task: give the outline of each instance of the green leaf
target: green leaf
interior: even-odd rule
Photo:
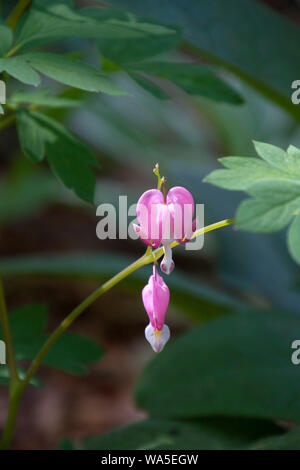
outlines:
[[[40,88],[35,92],[17,91],[10,96],[9,101],[10,106],[17,106],[21,104],[26,104],[35,105],[52,108],[71,107],[79,106],[82,102],[74,99],[70,99],[58,96],[51,96],[49,89]]]
[[[268,233],[284,229],[300,211],[300,150],[293,146],[289,146],[286,152],[276,146],[260,142],[255,142],[255,149],[261,158],[231,157],[220,158],[220,161],[227,169],[215,170],[203,180],[224,189],[239,190],[245,190],[252,198],[242,201],[238,208],[236,216],[236,228],[253,232]],[[297,217],[291,227],[288,236],[288,243],[290,251],[296,261],[300,263],[298,236],[299,219]]]
[[[243,103],[243,100],[237,92],[214,74],[211,69],[205,66],[201,65],[186,63],[156,62],[143,62],[145,63],[130,64],[129,69],[140,71],[165,78],[170,80],[190,94],[195,95],[200,95],[213,100],[235,104],[239,104]]]
[[[34,304],[29,306],[24,306],[10,313],[9,317],[11,330],[13,334],[14,343],[18,344],[22,344],[27,341],[30,342],[32,338],[39,334],[46,327],[47,319],[46,308],[42,305],[38,304]],[[0,366],[0,385],[9,385],[10,374],[7,366]],[[37,378],[33,377],[30,382],[33,385],[37,387],[42,387],[42,383]],[[25,378],[26,370],[23,368],[18,368],[19,374],[21,378]],[[0,338],[3,339],[3,331],[0,323]]]
[[[21,56],[18,56],[22,58],[35,69],[47,76],[57,81],[70,86],[92,92],[102,92],[113,95],[124,95],[129,94],[123,90],[108,79],[95,68],[78,60],[69,57],[65,55],[39,52],[35,52]]]
[[[289,146],[286,152],[276,146],[261,142],[254,142],[255,149],[261,158],[237,157],[232,156],[220,158],[219,161],[227,170],[215,170],[204,179],[204,181],[225,189],[238,190],[244,190],[248,191],[253,184],[258,182],[277,179],[286,180],[299,181],[300,163],[300,150],[293,146]]]
[[[10,75],[21,82],[25,84],[36,86],[40,84],[41,80],[39,75],[27,62],[24,56],[15,56],[17,57],[12,57],[5,59],[0,59],[0,71],[6,71]]]
[[[275,180],[260,181],[251,186],[248,190],[249,195],[254,198],[243,201],[238,208],[236,216],[236,225],[238,229],[254,232],[266,233],[273,232],[283,229],[292,219],[294,215],[300,211],[300,181],[292,180],[288,181],[273,179]]]
[[[179,418],[221,415],[286,420],[300,422],[300,405],[297,399],[299,370],[291,361],[291,345],[297,336],[296,332],[300,330],[300,319],[298,313],[271,311],[248,311],[216,319],[191,331],[169,344],[162,353],[155,357],[148,365],[141,376],[136,392],[137,406],[146,410],[153,416]]]
[[[300,74],[300,59],[298,47],[300,40],[300,34],[299,27],[284,16],[279,14],[260,2],[254,2],[250,0],[243,0],[242,9],[240,0],[210,0],[175,0],[171,2],[158,0],[111,0],[111,4],[129,8],[141,15],[147,15],[158,21],[175,23],[182,27],[184,34],[184,39],[192,45],[192,52],[218,63],[237,75],[270,99],[287,110],[299,120],[300,116],[300,107],[291,104],[291,84]],[[248,22],[245,29],[245,18]]]
[[[44,137],[40,131],[40,127],[32,117],[27,112],[22,110],[17,110],[17,129],[21,148],[23,152],[28,158],[34,162],[39,162],[43,160],[45,152],[45,146]]]
[[[166,100],[170,99],[162,90],[148,79],[136,73],[129,73],[129,76],[140,86],[145,90],[156,98],[160,99],[161,100]]]
[[[10,325],[14,339],[18,342],[21,338],[22,341],[28,341],[32,338],[39,335],[46,327],[48,319],[47,316],[47,309],[44,305],[40,304],[33,304],[29,305],[26,305],[12,311],[9,315]],[[3,332],[0,324],[0,336],[3,337]]]
[[[298,264],[300,264],[300,214],[298,214],[294,219],[289,228],[288,233],[288,247],[291,255]]]
[[[46,150],[49,163],[51,168],[54,173],[63,184],[74,191],[81,198],[89,202],[93,202],[95,186],[95,176],[90,167],[98,165],[93,153],[76,137],[65,129],[63,126],[53,119],[35,111],[27,111],[31,119],[35,121],[36,125],[40,128],[40,132],[45,142]]]
[[[13,40],[13,34],[10,28],[4,23],[0,20],[0,56],[2,56],[7,52],[11,45]]]
[[[47,309],[42,305],[31,305],[22,307],[11,312],[9,316],[12,337],[16,358],[18,360],[26,361],[34,359],[34,358],[49,336],[44,333],[48,320]],[[91,363],[97,361],[103,354],[103,350],[95,343],[89,339],[76,334],[67,332],[62,335],[52,347],[43,360],[43,364],[48,365],[75,374],[82,374],[86,373],[86,366]],[[0,338],[3,338],[3,333],[0,325]]]
[[[135,38],[143,41],[150,34],[157,36],[176,33],[171,29],[163,25],[137,21],[133,15],[122,12],[100,8],[90,8],[75,10],[67,5],[61,3],[52,5],[47,4],[41,7],[31,8],[25,21],[18,34],[15,48],[22,49],[49,43],[57,42],[65,38],[93,38],[97,39],[104,38],[119,39]]]
[[[141,40],[131,37],[125,38],[117,38],[106,39],[104,38],[98,41],[100,51],[102,56],[118,64],[128,64],[142,61],[149,58],[168,52],[176,48],[181,38],[181,33],[178,28],[173,27],[173,34],[158,35],[148,34]]]
[[[296,426],[296,428],[292,430],[281,436],[274,436],[263,439],[255,443],[250,446],[250,450],[300,450],[300,428]]]
[[[93,363],[100,359],[103,354],[103,352],[96,343],[89,339],[72,333],[64,333],[51,348],[43,360],[43,364],[69,372],[76,375],[86,374],[87,370],[86,365]],[[23,343],[16,347],[16,354],[19,360],[33,360],[47,339],[48,336],[44,334],[36,337],[32,337],[30,342]]]
[[[224,189],[235,190],[243,190],[247,191],[253,184],[259,181],[273,179],[289,179],[292,175],[282,172],[277,169],[272,167],[265,162],[257,158],[243,157],[224,157],[219,159],[219,161],[226,169],[219,169],[215,170],[207,176],[205,177],[204,181],[215,185]]]
[[[83,448],[89,450],[192,450],[210,450],[233,449],[241,448],[256,438],[257,434],[264,434],[264,432],[274,433],[278,432],[278,428],[271,424],[263,421],[249,420],[225,419],[204,419],[200,421],[179,421],[159,419],[150,419],[124,427],[125,426],[99,436],[86,439],[83,442]]]
[[[273,145],[266,143],[254,141],[255,150],[259,156],[273,167],[281,171],[281,170],[285,171],[289,163],[287,158],[287,154],[281,149]]]

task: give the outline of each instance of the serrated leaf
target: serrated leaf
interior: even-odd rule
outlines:
[[[224,189],[235,190],[246,190],[255,183],[259,181],[278,178],[288,179],[291,175],[283,173],[275,168],[270,167],[267,163],[257,158],[245,157],[224,157],[219,159],[219,161],[226,169],[219,169],[215,170],[207,176],[205,177],[204,181],[215,185]],[[228,168],[231,171],[227,171]]]
[[[49,89],[41,88],[34,92],[18,91],[12,94],[9,99],[9,104],[13,106],[24,104],[37,105],[41,107],[57,108],[64,107],[73,107],[81,105],[81,101],[73,99],[63,98],[65,97],[55,96],[51,95]]]
[[[249,188],[247,193],[254,198],[243,201],[238,208],[236,216],[236,225],[238,229],[254,232],[268,233],[277,231],[282,229],[291,221],[293,217],[300,209],[300,181],[293,180],[289,181],[273,179],[275,180],[261,181],[256,183]]]
[[[300,320],[298,312],[278,311],[267,311],[246,311],[226,317],[221,317],[197,328],[172,342],[146,366],[138,385],[136,395],[137,405],[153,416],[179,418],[210,416],[233,416],[288,420],[300,423],[300,405],[297,399],[298,389],[299,369],[291,362],[291,346],[300,328]]]
[[[291,173],[293,173],[297,178],[300,174],[300,149],[299,149],[292,145],[291,145],[287,148],[286,157],[286,162],[287,166],[291,169]]]
[[[261,158],[239,157],[232,156],[220,158],[219,161],[227,170],[215,170],[206,177],[204,181],[225,189],[240,190],[248,190],[253,184],[261,181],[279,179],[296,181],[300,181],[300,150],[293,146],[289,146],[286,152],[276,146],[260,142],[254,142],[255,148]]]
[[[185,63],[159,62],[151,62],[153,61],[127,65],[127,68],[147,73],[151,75],[157,75],[163,78],[170,80],[190,94],[195,95],[200,95],[213,100],[235,104],[239,104],[243,103],[242,97],[230,86],[216,76],[210,68],[202,65]]]
[[[259,156],[273,167],[278,169],[279,171],[283,170],[284,171],[288,168],[287,154],[283,150],[273,145],[267,143],[254,141],[255,150]]]
[[[17,57],[12,57],[5,59],[0,59],[0,71],[6,71],[10,75],[21,82],[28,85],[38,86],[41,81],[39,74],[29,65],[23,56],[15,56]]]
[[[13,34],[10,28],[4,23],[0,20],[0,56],[2,56],[7,52],[11,45],[13,40]]]
[[[220,158],[220,162],[227,168],[222,170],[215,170],[205,178],[205,181],[225,189],[238,190],[245,190],[252,198],[242,201],[238,208],[236,216],[236,228],[253,232],[269,233],[284,229],[300,211],[300,150],[293,146],[289,146],[286,152],[276,146],[255,141],[255,148],[261,158],[231,157]],[[297,218],[290,228],[288,241],[290,252],[296,261],[300,263],[300,256],[298,252],[298,237],[297,233],[299,222]]]
[[[233,449],[242,448],[259,434],[263,435],[268,432],[274,434],[280,430],[272,424],[262,421],[219,418],[220,419],[208,419],[185,421],[180,421],[161,419],[150,419],[116,429],[98,436],[88,438],[83,441],[83,448],[89,450],[178,450],[210,450]]]
[[[207,58],[222,63],[222,65],[279,105],[288,110],[298,121],[300,118],[300,107],[292,104],[291,99],[291,82],[300,76],[300,60],[298,46],[300,39],[299,27],[287,18],[260,2],[249,0],[243,0],[242,7],[240,0],[184,0],[164,1],[162,6],[161,0],[111,0],[111,4],[129,8],[141,15],[146,15],[152,17],[157,21],[170,22],[180,25],[183,29],[184,40],[189,42],[200,58],[204,51]],[[247,19],[247,28],[245,28],[245,19]]]
[[[40,127],[32,117],[27,112],[22,110],[17,110],[17,129],[21,148],[25,156],[34,162],[39,162],[43,160],[45,152],[45,146],[44,137],[41,131]]]
[[[117,38],[106,39],[104,38],[98,41],[100,52],[102,56],[120,65],[134,63],[142,61],[151,57],[154,57],[160,54],[168,52],[176,48],[181,38],[181,33],[178,28],[173,28],[174,30],[173,34],[158,35],[150,34],[145,34],[143,40],[139,40],[136,38]]]
[[[89,202],[93,202],[95,186],[95,176],[91,168],[97,166],[98,164],[93,154],[89,148],[84,145],[81,141],[55,120],[40,113],[35,111],[27,111],[36,124],[39,128],[45,142],[47,157],[51,168],[54,173],[63,184],[74,191],[81,198]]]
[[[92,92],[102,92],[113,95],[127,95],[128,93],[116,85],[103,74],[99,73],[97,69],[83,62],[64,55],[51,53],[37,52],[19,56],[35,69],[47,76],[57,81],[70,86]]]
[[[62,3],[50,5],[48,4],[31,8],[27,18],[19,32],[16,43],[17,48],[28,48],[33,46],[56,42],[65,38],[96,38],[94,39],[107,38],[116,39],[120,38],[124,39],[129,38],[143,39],[149,34],[157,35],[174,34],[173,30],[163,25],[137,21],[134,17],[122,12],[100,8],[80,9],[75,10],[68,5]]]

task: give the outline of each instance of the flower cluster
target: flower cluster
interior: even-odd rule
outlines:
[[[163,193],[160,189],[153,189],[149,190],[142,194],[137,204],[137,218],[140,225],[134,225],[134,229],[144,243],[152,248],[157,248],[162,245],[164,252],[164,256],[160,266],[162,272],[169,275],[173,270],[175,266],[172,256],[171,244],[175,241],[185,245],[191,238],[193,233],[196,229],[196,220],[192,221],[194,210],[194,203],[193,198],[189,191],[182,187],[172,187],[166,195],[165,186],[165,179],[160,177],[158,173],[159,181],[159,188],[163,185]],[[169,303],[170,293],[168,287],[161,276],[157,272],[156,262],[154,262],[153,273],[150,277],[148,283],[144,288],[142,292],[142,297],[145,309],[149,317],[150,322],[145,331],[146,338],[155,352],[160,352],[168,341],[170,336],[170,332],[168,326],[164,324],[166,312]]]

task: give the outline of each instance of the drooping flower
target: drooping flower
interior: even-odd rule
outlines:
[[[153,273],[150,277],[147,285],[143,288],[142,295],[143,302],[149,318],[150,322],[145,331],[145,336],[147,340],[151,345],[154,351],[158,353],[163,349],[170,336],[170,332],[168,326],[164,324],[165,317],[169,302],[170,295],[168,287],[162,278],[157,272],[156,265],[154,264],[153,269]]]
[[[192,220],[194,212],[194,202],[191,193],[183,187],[178,186],[170,189],[167,195],[156,189],[149,190],[143,193],[137,204],[137,218],[140,225],[134,224],[134,229],[139,236],[141,240],[149,246],[156,248],[162,244],[164,249],[164,257],[160,266],[164,273],[170,274],[174,268],[174,262],[172,259],[172,251],[170,245],[175,240],[181,244],[187,243],[196,229],[196,220]]]

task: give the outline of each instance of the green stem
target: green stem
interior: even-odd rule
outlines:
[[[210,231],[233,224],[235,221],[235,219],[225,219],[221,221],[202,228],[195,231],[191,238],[192,239],[193,239]],[[154,255],[156,260],[160,258],[164,253],[164,251],[163,247],[160,247],[153,252],[153,256]],[[170,246],[172,248],[177,247],[175,246],[181,245],[177,242],[173,242]]]
[[[14,29],[19,19],[25,10],[29,5],[31,2],[31,0],[19,0],[19,1],[7,19],[6,24],[12,29]]]
[[[28,369],[25,378],[18,383],[16,387],[12,390],[8,415],[0,445],[0,449],[5,449],[9,447],[14,429],[18,408],[23,394],[47,353],[60,336],[64,333],[80,314],[84,311],[102,295],[113,287],[133,272],[143,266],[152,263],[155,259],[158,260],[163,254],[163,248],[159,248],[154,251],[148,248],[143,256],[113,277],[97,289],[73,310],[54,331],[47,340],[42,347]],[[194,233],[192,239],[205,233],[234,223],[234,219],[227,219],[198,230]],[[180,244],[174,241],[171,246],[172,248]]]
[[[10,445],[15,426],[18,411],[20,402],[24,391],[21,388],[21,381],[19,385],[10,391],[9,404],[9,408],[7,418],[0,442],[0,449],[3,450],[8,449]]]
[[[3,285],[1,277],[0,279],[0,319],[2,324],[4,341],[6,346],[8,367],[10,372],[11,382],[14,383],[19,381],[16,362],[14,354],[9,322],[8,319],[6,304],[5,299]]]
[[[9,444],[14,427],[18,406],[18,402],[17,398],[20,381],[17,370],[17,366],[12,343],[10,327],[7,311],[2,280],[0,277],[0,318],[2,325],[3,333],[6,349],[8,366],[10,374],[9,395],[9,409],[7,419],[0,446],[0,448],[4,445]],[[21,399],[21,395],[19,399]]]

